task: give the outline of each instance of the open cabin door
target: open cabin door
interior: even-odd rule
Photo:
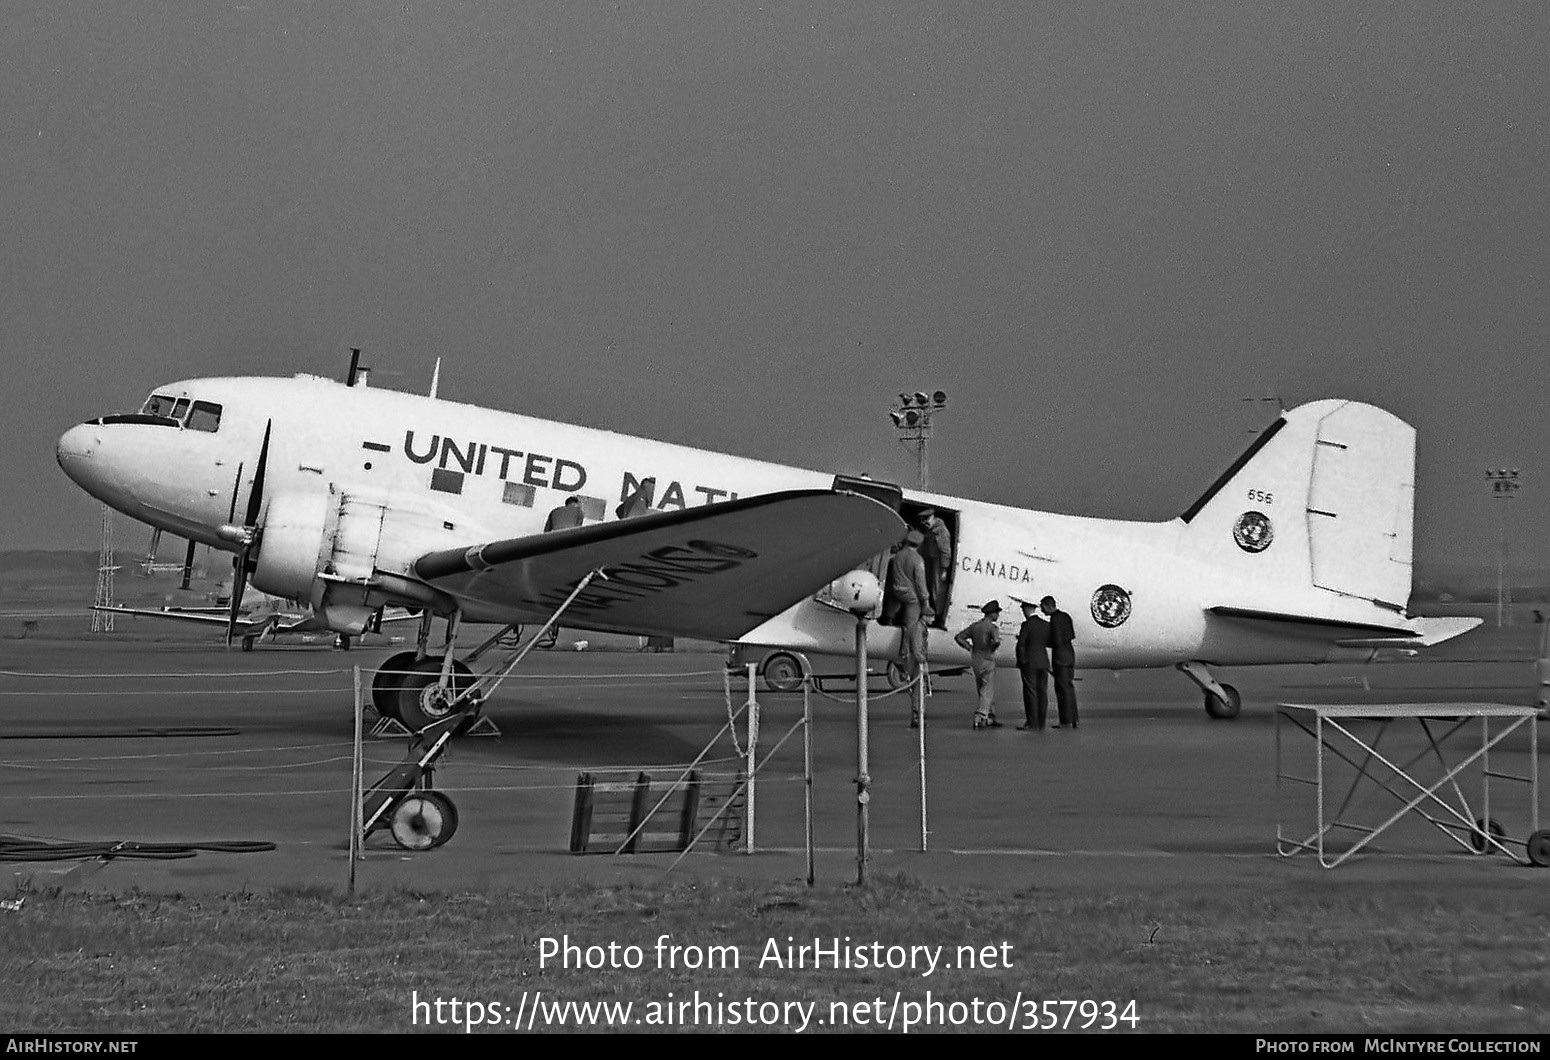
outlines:
[[[937,517],[946,525],[951,541],[947,555],[936,561],[931,557],[929,544],[921,550],[927,558],[928,575],[935,572],[937,577],[935,617],[930,624],[933,628],[946,628],[948,602],[955,565],[953,559],[958,539],[958,511],[905,498],[901,487],[893,483],[836,474],[832,489],[864,495],[888,506],[913,528],[920,529],[920,512],[933,508]],[[857,568],[870,570],[886,588],[886,570],[892,551],[878,554]],[[842,606],[833,596],[828,585],[815,594],[816,601],[832,606]],[[881,608],[870,616],[877,619]]]

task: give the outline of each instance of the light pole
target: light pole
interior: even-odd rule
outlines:
[[[1508,551],[1506,504],[1514,497],[1520,488],[1520,470],[1500,468],[1486,470],[1486,479],[1492,496],[1502,503],[1498,505],[1499,540],[1497,582],[1497,624],[1498,628],[1510,623],[1511,592],[1506,583],[1505,573]]]
[[[912,394],[900,393],[898,402],[890,412],[890,417],[899,434],[900,441],[913,443],[917,451],[917,485],[921,490],[928,487],[928,476],[927,444],[932,432],[932,415],[946,408],[947,394],[941,390],[937,390],[928,395],[920,391]]]

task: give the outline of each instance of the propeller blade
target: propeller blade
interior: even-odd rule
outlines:
[[[244,464],[239,463],[234,482],[233,489],[227,522],[230,524],[235,523],[235,512],[242,479],[242,475],[244,468]]]
[[[230,647],[233,641],[247,582],[249,550],[245,546],[234,560],[230,607],[226,635],[226,646]]]
[[[226,643],[228,647],[232,644],[250,569],[251,554],[259,533],[258,519],[262,511],[263,493],[272,425],[272,420],[267,422],[250,492],[245,520],[243,525],[247,533],[247,541],[240,550],[234,562],[231,604],[226,633]],[[236,494],[234,490],[233,499],[233,511],[235,507]],[[238,479],[240,484],[241,470],[239,466]]]
[[[191,575],[195,557],[195,543],[192,539],[188,541],[182,572],[181,590],[186,590],[190,588]]]
[[[272,427],[272,420],[267,422],[251,490],[244,525],[249,528],[256,527],[261,510],[268,452]]]

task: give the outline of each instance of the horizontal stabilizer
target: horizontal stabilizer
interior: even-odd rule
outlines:
[[[898,541],[907,529],[892,508],[858,494],[821,490],[800,490],[770,494],[426,554],[413,564],[413,574],[459,601],[468,613],[524,611],[539,620],[551,614],[590,571],[603,572],[571,604],[562,622],[591,629],[729,640],[737,638]]]
[[[1409,647],[1414,648],[1434,646],[1457,637],[1480,625],[1484,619],[1472,617],[1445,617],[1441,618],[1420,618],[1413,620],[1420,628],[1418,632],[1407,635],[1403,638],[1375,638],[1352,641],[1342,640],[1338,642],[1342,647]]]
[[[1350,621],[1329,617],[1256,610],[1223,606],[1209,608],[1210,613],[1224,617],[1254,622],[1272,623],[1281,626],[1305,627],[1311,633],[1338,636],[1342,631],[1384,635],[1386,639],[1393,639],[1409,644],[1419,643],[1420,634],[1409,628]]]

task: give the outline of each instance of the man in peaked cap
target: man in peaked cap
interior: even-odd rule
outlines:
[[[983,617],[961,630],[954,638],[956,643],[970,652],[978,699],[973,725],[974,729],[979,730],[1002,727],[996,718],[994,700],[995,655],[1001,643],[999,620],[1001,605],[995,599],[981,606]]]
[[[920,550],[927,572],[927,583],[932,595],[932,603],[935,610],[941,614],[945,605],[947,574],[953,564],[953,548],[951,534],[947,526],[936,514],[934,508],[927,507],[920,510],[916,515],[915,528],[924,535]]]

